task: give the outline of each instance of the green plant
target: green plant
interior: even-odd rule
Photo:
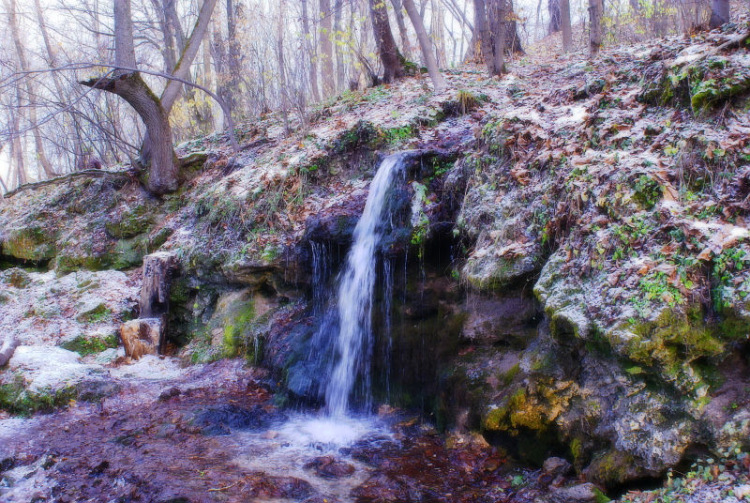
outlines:
[[[634,199],[639,203],[647,210],[651,210],[658,202],[662,196],[662,188],[657,182],[647,175],[643,174],[637,179],[634,186]]]

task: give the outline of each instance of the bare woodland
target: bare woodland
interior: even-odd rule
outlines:
[[[730,23],[729,0],[633,0],[614,2],[599,0],[355,0],[101,0],[2,0],[0,35],[8,43],[0,45],[0,183],[2,191],[76,171],[127,163],[147,173],[146,187],[156,195],[177,189],[177,162],[173,146],[193,137],[231,129],[235,121],[247,121],[276,110],[282,112],[287,135],[302,130],[316,106],[338,95],[423,72],[436,93],[448,86],[441,72],[476,64],[491,75],[503,75],[510,59],[524,57],[524,47],[548,36],[555,49],[548,57],[577,50],[583,59],[607,46]]]

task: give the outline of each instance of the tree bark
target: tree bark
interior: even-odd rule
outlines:
[[[561,10],[561,0],[548,0],[548,11],[550,18],[548,29],[548,34],[558,33],[561,29],[561,21],[562,15]]]
[[[571,51],[572,47],[572,30],[570,12],[570,0],[560,0],[561,22],[561,26],[563,42],[563,51],[567,53]]]
[[[383,82],[388,83],[404,76],[406,72],[404,66],[402,57],[397,48],[390,26],[387,9],[383,0],[369,0],[369,4],[374,35],[380,58],[384,68],[384,73]]]
[[[321,32],[321,37],[320,41],[322,56],[322,67],[324,92],[326,96],[330,96],[334,94],[336,90],[335,85],[333,51],[332,14],[330,4],[330,0],[319,0],[319,4]]]
[[[139,318],[153,318],[169,313],[169,295],[173,276],[179,271],[179,261],[175,255],[167,252],[158,252],[144,256],[142,284],[139,302]]]
[[[504,10],[502,9],[501,0],[474,0],[475,12],[475,26],[480,42],[482,57],[488,69],[489,75],[502,75],[504,72],[504,63],[505,29]]]
[[[436,92],[442,92],[447,86],[447,82],[439,70],[430,39],[424,27],[423,21],[417,9],[412,0],[403,0],[403,4],[415,30],[419,41],[423,57]]]
[[[600,50],[603,40],[602,27],[603,5],[602,0],[589,0],[590,33],[589,42],[590,53],[593,55],[597,54]]]
[[[717,28],[729,22],[730,20],[730,7],[729,0],[712,0],[711,5],[711,15],[709,24],[711,29]]]
[[[505,71],[505,63],[504,59],[506,36],[506,0],[489,0],[491,7],[489,11],[490,25],[492,34],[493,46],[493,64],[496,75],[502,75]]]

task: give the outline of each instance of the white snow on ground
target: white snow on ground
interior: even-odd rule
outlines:
[[[11,335],[24,345],[56,345],[83,335],[104,334],[114,334],[119,326],[119,315],[135,306],[139,288],[130,282],[126,274],[118,271],[80,271],[57,277],[53,271],[44,273],[28,272],[13,268],[0,272],[0,291],[2,295],[0,306],[0,339]],[[86,316],[98,308],[102,312],[98,315]]]
[[[166,380],[178,379],[188,373],[192,369],[186,368],[181,368],[177,359],[173,358],[164,358],[153,355],[147,355],[130,365],[126,365],[115,368],[109,369],[111,375],[116,378],[131,379]]]
[[[14,372],[22,372],[25,380],[29,383],[28,389],[33,392],[39,392],[53,390],[57,390],[74,385],[96,373],[102,373],[106,371],[99,365],[82,363],[78,354],[58,347],[28,346],[19,346],[9,363],[9,369]]]

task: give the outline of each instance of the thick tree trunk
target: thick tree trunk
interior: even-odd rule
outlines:
[[[321,24],[321,37],[320,41],[322,56],[322,67],[324,92],[326,96],[330,96],[334,94],[336,90],[335,86],[333,49],[332,14],[330,4],[330,0],[319,0],[319,5]]]
[[[384,68],[384,82],[388,83],[405,75],[405,69],[403,63],[403,59],[398,50],[391,30],[386,5],[382,0],[369,0],[369,4],[374,34],[380,58]]]
[[[492,36],[486,10],[485,0],[474,0],[475,16],[475,32],[477,33],[483,59],[490,75],[497,75],[494,65],[492,41]]]
[[[730,7],[729,0],[712,0],[711,5],[711,9],[710,28],[717,28],[729,22],[730,20]]]
[[[590,52],[593,56],[598,53],[601,47],[603,39],[602,27],[603,5],[602,0],[589,0],[589,7],[590,29],[589,44]]]
[[[561,26],[563,42],[563,52],[569,52],[572,48],[572,30],[570,12],[570,0],[560,0],[561,20]]]
[[[561,0],[548,0],[548,11],[550,18],[548,29],[548,34],[558,33],[561,29],[561,20],[562,16],[561,9]]]
[[[403,4],[415,30],[419,41],[423,57],[436,92],[440,92],[447,87],[447,83],[439,70],[430,39],[424,27],[423,21],[417,9],[412,0],[403,0]]]
[[[502,7],[504,11],[504,15],[506,20],[504,23],[505,34],[504,38],[505,44],[505,54],[525,54],[521,40],[518,31],[518,25],[514,11],[513,0],[504,0]]]
[[[492,34],[493,46],[493,59],[494,75],[500,75],[505,73],[505,63],[504,59],[505,53],[506,31],[506,0],[489,0],[491,7],[489,10],[490,25]]]
[[[172,144],[172,136],[168,116],[161,105],[159,100],[148,87],[137,72],[132,72],[110,79],[93,79],[81,83],[87,86],[110,92],[121,97],[133,107],[145,124],[149,141],[144,143],[150,145],[150,159],[151,165],[147,185],[148,190],[156,194],[163,194],[176,190],[178,186],[177,175],[178,171]]]

